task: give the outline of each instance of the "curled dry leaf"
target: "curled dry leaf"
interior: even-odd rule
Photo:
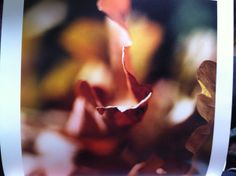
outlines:
[[[107,106],[102,102],[115,103],[122,99],[108,101],[101,98],[110,96],[100,96],[101,91],[97,91],[98,87],[91,86],[87,81],[81,81],[77,82],[76,87],[77,100],[81,100],[76,102],[66,127],[66,134],[77,138],[77,141],[84,146],[84,148],[97,155],[108,155],[119,149],[119,144],[128,136],[124,134],[134,125],[141,120],[148,107],[148,101],[152,94],[150,86],[139,84],[134,76],[128,70],[130,68],[129,62],[130,58],[129,53],[130,39],[127,31],[124,25],[123,26],[119,20],[125,21],[123,18],[117,17],[123,13],[122,8],[112,13],[110,5],[107,1],[99,1],[98,4],[99,8],[103,10],[117,23],[116,29],[118,29],[122,32],[119,33],[121,42],[118,45],[120,53],[122,57],[118,58],[122,69],[118,73],[124,76],[124,80],[127,85],[125,92],[125,99],[132,99],[133,104],[124,108],[124,105],[119,106]],[[129,3],[129,1],[114,1],[121,5],[125,5],[122,3]],[[101,88],[100,88],[104,94],[110,94]],[[124,41],[122,37],[123,33],[126,36]]]
[[[201,94],[197,96],[197,109],[200,115],[206,120],[206,124],[199,127],[194,131],[188,140],[186,144],[186,148],[191,152],[195,154],[206,141],[212,132],[214,119],[215,103],[215,93],[216,71],[216,63],[213,61],[204,61],[200,66],[197,72],[197,78],[202,90]]]
[[[81,138],[88,137],[92,139],[90,140],[95,142],[94,137],[102,137],[101,141],[105,138],[110,141],[106,144],[111,144],[110,139],[110,135],[115,133],[119,131],[124,128],[130,127],[140,121],[147,109],[147,103],[151,95],[151,88],[148,86],[140,85],[132,74],[128,72],[125,66],[125,60],[123,57],[123,67],[126,74],[126,79],[130,89],[129,91],[132,92],[137,102],[137,103],[130,107],[128,107],[124,110],[119,106],[102,106],[102,102],[99,95],[92,86],[90,86],[88,82],[84,81],[79,81],[76,88],[77,96],[83,99],[85,101],[79,101],[77,105],[75,103],[74,111],[71,115],[71,117],[68,122],[66,129],[67,132],[72,130],[72,133],[70,131],[71,136],[83,137]],[[84,106],[77,111],[76,112],[76,108],[82,105]],[[71,130],[76,126],[76,122],[79,129]],[[99,141],[96,145],[99,144],[105,145]],[[84,139],[80,141],[86,141],[88,144],[88,139],[84,140]],[[117,143],[113,141],[112,144]],[[97,113],[99,111],[100,115]]]
[[[126,82],[121,62],[121,59],[124,48],[125,47],[131,46],[132,42],[128,31],[128,27],[126,23],[127,21],[127,17],[129,16],[130,10],[131,1],[129,0],[121,0],[123,1],[115,0],[98,0],[97,5],[98,9],[104,12],[107,16],[106,25],[107,25],[109,40],[109,50],[110,60],[112,71],[112,75],[113,73],[114,77],[119,84],[116,85],[116,98],[122,98],[126,96],[127,95],[125,91],[123,91],[127,89],[126,85],[125,81]],[[132,70],[131,62],[131,58],[125,61],[127,61],[127,66],[129,70]]]
[[[126,109],[120,109],[122,108],[118,106],[114,106],[98,107],[97,109],[100,114],[104,114],[105,111],[109,122],[110,125],[111,123],[113,127],[123,127],[129,125],[135,124],[136,122],[140,121],[147,109],[147,102],[149,99],[152,93],[151,92],[151,88],[147,85],[140,85],[137,81],[135,77],[126,69],[125,60],[128,54],[127,53],[127,48],[124,48],[122,60],[123,70],[125,73],[128,87],[132,93],[135,98],[137,102],[134,106],[131,107],[127,107]]]
[[[197,72],[197,79],[201,87],[202,91],[202,93],[198,96],[197,103],[197,107],[198,111],[203,118],[205,118],[206,121],[208,121],[212,120],[214,115],[215,97],[215,92],[216,72],[216,64],[214,61],[210,61],[206,60],[208,61],[204,61],[200,66]]]

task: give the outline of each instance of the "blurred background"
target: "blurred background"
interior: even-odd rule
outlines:
[[[22,107],[37,107],[46,108],[54,106],[62,108],[69,108],[71,105],[70,89],[73,81],[78,69],[87,58],[95,57],[99,60],[103,60],[109,62],[108,58],[109,52],[104,23],[104,14],[98,11],[95,0],[83,1],[67,0],[69,1],[40,1],[42,0],[30,1],[26,0],[24,12],[24,29],[22,69]],[[149,83],[153,83],[162,78],[178,79],[189,94],[192,90],[191,84],[185,84],[184,82],[191,82],[194,72],[203,59],[215,59],[216,47],[216,2],[201,0],[196,1],[190,0],[170,0],[166,1],[162,0],[155,1],[133,0],[132,5],[133,13],[136,19],[132,19],[134,24],[130,25],[130,31],[134,42],[133,46],[136,58],[133,58],[139,80]],[[146,18],[153,23],[152,28],[139,19]],[[145,32],[145,27],[150,29]],[[60,97],[66,98],[66,101]],[[150,48],[148,52],[146,48]]]
[[[203,0],[133,0],[131,4],[131,11],[128,17],[128,29],[133,42],[130,52],[133,68],[132,72],[140,83],[150,84],[153,88],[153,95],[143,121],[132,129],[129,135],[133,143],[128,146],[128,153],[123,159],[129,164],[118,168],[111,166],[104,167],[111,161],[107,157],[103,158],[81,152],[74,157],[76,152],[69,152],[79,150],[77,146],[69,145],[55,133],[48,133],[48,129],[56,130],[63,128],[73,109],[73,105],[76,99],[75,88],[76,81],[83,79],[95,86],[100,86],[109,93],[108,98],[109,100],[114,98],[120,87],[116,83],[120,81],[113,75],[114,65],[111,52],[110,38],[115,35],[110,32],[105,15],[97,9],[96,0],[83,1],[79,0],[25,0],[23,31],[21,99],[23,151],[26,173],[53,173],[55,169],[50,171],[48,162],[44,159],[39,159],[40,153],[48,154],[47,161],[54,163],[49,158],[64,159],[55,157],[56,153],[52,150],[58,145],[63,145],[61,153],[67,152],[64,157],[69,158],[56,166],[66,166],[65,162],[69,163],[64,175],[70,175],[67,173],[79,173],[77,166],[85,173],[100,173],[98,169],[111,172],[118,171],[125,172],[130,169],[130,165],[140,162],[155,150],[156,155],[169,164],[163,164],[164,170],[170,173],[186,173],[189,169],[194,173],[203,174],[206,170],[210,154],[211,136],[207,141],[198,155],[193,156],[185,150],[185,143],[192,132],[200,125],[205,123],[196,110],[196,97],[200,91],[200,87],[197,82],[196,72],[201,63],[205,60],[216,61],[216,40],[217,26],[216,2]],[[93,170],[94,165],[85,158],[99,158],[102,166]],[[56,140],[55,145],[50,142]],[[71,158],[75,158],[73,165]],[[190,160],[194,158],[194,165]],[[163,163],[158,160],[157,164]],[[115,164],[122,162],[118,160]],[[169,151],[169,154],[162,154]]]

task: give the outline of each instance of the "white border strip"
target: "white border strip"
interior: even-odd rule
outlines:
[[[4,0],[3,7],[2,22],[1,51],[0,66],[0,116],[1,120],[0,125],[0,140],[2,159],[3,168],[5,176],[24,176],[22,160],[21,142],[20,119],[20,86],[21,64],[22,27],[23,19],[23,8],[24,0]]]
[[[207,173],[207,176],[217,176],[221,175],[223,171],[225,166],[228,149],[229,140],[230,132],[231,116],[232,104],[233,76],[233,28],[233,10],[234,4],[233,0],[218,0],[217,3],[217,67],[216,90],[216,100],[215,117],[214,128],[212,149],[210,161]]]

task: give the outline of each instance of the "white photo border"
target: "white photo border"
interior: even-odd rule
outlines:
[[[22,34],[23,14],[24,0],[4,0],[3,5],[2,19],[1,40],[1,47],[0,70],[0,81],[1,83],[0,90],[0,143],[1,147],[2,163],[5,176],[24,176],[22,158],[21,137],[20,110],[21,67]]]
[[[234,35],[233,33],[234,29],[233,24],[234,12],[233,14],[234,0],[218,0],[217,3],[217,64],[216,87],[216,94],[214,126],[211,155],[209,164],[206,176],[217,176],[221,175],[225,167],[228,150],[230,132],[231,120],[232,107],[233,75],[233,45]]]

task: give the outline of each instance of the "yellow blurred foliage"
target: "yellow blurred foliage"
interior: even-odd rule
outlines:
[[[22,80],[21,87],[21,105],[22,107],[33,108],[37,107],[39,104],[39,96],[40,90],[38,88],[36,79],[34,75],[30,75],[32,76],[27,77],[27,79]]]
[[[42,81],[40,85],[41,92],[41,96],[47,98],[45,99],[50,99],[62,97],[67,94],[70,89],[71,89],[74,83],[76,75],[79,69],[80,65],[79,63],[72,59],[67,59],[67,60],[59,64],[53,69],[48,74]]]
[[[91,19],[83,19],[76,21],[69,25],[69,27],[65,29],[62,35],[60,40],[64,48],[72,54],[72,56],[76,58],[87,59],[91,57],[97,56],[103,58],[106,52],[107,44],[106,34],[106,30],[103,22],[97,20]]]
[[[140,18],[131,18],[129,22],[129,30],[132,40],[132,45],[130,50],[131,54],[132,62],[134,69],[136,77],[141,81],[145,78],[148,72],[151,60],[154,53],[158,48],[160,45],[162,41],[163,35],[163,30],[162,26],[157,23],[155,23],[143,17],[142,18],[138,17]]]

